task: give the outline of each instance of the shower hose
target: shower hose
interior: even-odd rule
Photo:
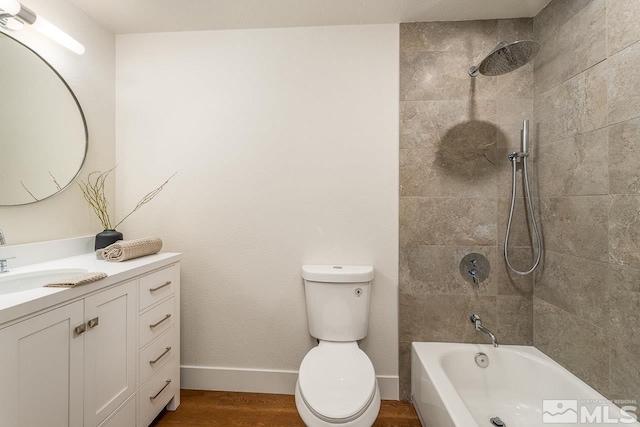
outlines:
[[[527,164],[527,154],[513,153],[508,157],[512,163],[512,194],[510,211],[507,226],[504,245],[504,255],[507,266],[515,273],[519,275],[527,275],[533,272],[540,263],[542,250],[542,243],[535,216],[529,183]],[[508,252],[508,245],[514,210],[516,196],[517,162],[520,157],[523,161],[524,188],[526,193],[526,199],[530,216],[532,221],[534,231],[537,241],[537,256],[534,264],[528,271],[521,271],[514,268],[510,262]]]

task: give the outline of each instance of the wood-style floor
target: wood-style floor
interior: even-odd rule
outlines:
[[[294,396],[288,395],[181,390],[181,403],[176,412],[162,412],[151,426],[155,427],[188,426],[221,426],[298,427],[305,427],[296,410]],[[420,427],[420,423],[413,407],[410,402],[388,401],[382,401],[381,409],[374,427]]]

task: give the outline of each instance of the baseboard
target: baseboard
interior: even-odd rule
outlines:
[[[182,389],[201,390],[247,392],[282,394],[294,394],[298,373],[297,371],[210,367],[203,366],[181,366],[181,385]],[[399,400],[399,376],[384,376],[377,377],[382,399],[387,400]]]

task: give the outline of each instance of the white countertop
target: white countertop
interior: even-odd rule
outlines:
[[[94,252],[91,253],[49,261],[11,269],[9,273],[1,273],[0,278],[5,279],[15,275],[45,270],[60,269],[85,269],[89,272],[104,272],[109,276],[99,281],[73,288],[56,288],[44,287],[2,295],[0,295],[0,328],[4,324],[47,308],[59,305],[79,298],[85,295],[161,267],[167,266],[180,260],[182,254],[176,253],[161,253],[122,262],[109,262],[102,260],[97,260]]]

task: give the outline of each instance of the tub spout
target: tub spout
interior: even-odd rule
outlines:
[[[488,329],[486,328],[482,325],[480,317],[476,314],[472,314],[470,317],[471,322],[475,325],[475,330],[483,332],[489,335],[492,341],[493,346],[496,348],[499,346],[496,336]]]

